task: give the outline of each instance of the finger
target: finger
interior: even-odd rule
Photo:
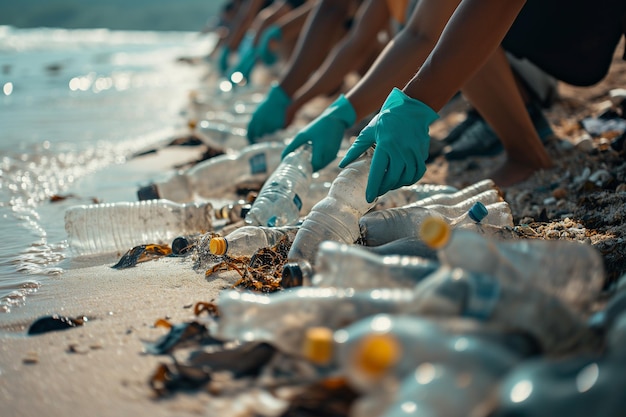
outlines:
[[[378,194],[382,195],[391,189],[396,188],[399,181],[404,174],[406,167],[405,163],[390,158],[390,162],[386,173],[379,187]]]
[[[298,148],[307,141],[307,139],[304,135],[300,134],[299,134],[294,137],[294,139],[286,146],[281,155],[281,158],[285,158],[284,157]]]
[[[390,160],[388,154],[384,151],[380,149],[376,149],[374,152],[370,169],[366,191],[366,199],[368,203],[372,202],[380,195],[379,190],[382,183],[385,179],[386,174],[389,167],[389,162]]]

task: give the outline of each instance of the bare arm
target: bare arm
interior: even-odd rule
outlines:
[[[377,34],[389,24],[390,13],[386,2],[378,0],[369,0],[360,7],[355,20],[355,24],[349,34],[337,45],[326,59],[321,67],[297,92],[294,98],[293,111],[297,110],[310,100],[321,94],[328,93],[338,86],[346,75],[357,67],[364,56],[369,53],[373,43],[377,42]]]
[[[299,38],[294,52],[291,57],[287,66],[287,71],[282,77],[279,85],[291,98],[304,83],[315,69],[321,64],[341,33],[345,31],[344,24],[351,2],[346,0],[320,0],[316,7],[308,17],[306,25]]]
[[[226,44],[233,51],[237,49],[246,32],[263,6],[263,0],[248,0],[240,7],[231,27],[231,32],[228,37]]]
[[[427,104],[433,109],[439,111],[445,104],[484,63],[500,44],[512,24],[525,3],[525,0],[463,0],[461,4],[450,20],[443,33],[439,42],[418,72],[404,88],[405,93]]]
[[[380,107],[393,87],[402,88],[425,60],[437,42],[447,22],[461,0],[420,0],[413,13],[408,24],[386,47],[367,73],[360,81],[346,96],[353,106],[356,112],[358,121]]]

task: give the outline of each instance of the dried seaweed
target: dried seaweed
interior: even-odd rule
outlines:
[[[116,264],[110,267],[114,269],[123,269],[133,267],[140,263],[171,255],[172,251],[168,245],[150,244],[135,246],[124,254]]]
[[[192,346],[222,345],[223,342],[211,336],[207,327],[203,324],[193,320],[192,322],[182,323],[171,325],[169,333],[160,338],[155,342],[148,342],[144,341],[145,349],[145,353],[156,355],[171,354],[174,350]]]
[[[238,257],[220,256],[221,260],[206,271],[204,275],[208,277],[218,272],[229,271],[235,271],[240,275],[240,279],[233,286],[266,293],[278,291],[282,289],[281,283],[282,279],[282,269],[287,260],[287,256],[291,245],[291,242],[288,236],[283,236],[277,244],[268,248],[261,248],[254,253],[250,258],[244,256]]]

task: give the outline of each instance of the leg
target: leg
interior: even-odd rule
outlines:
[[[485,63],[463,87],[462,92],[468,100],[483,116],[503,143],[506,154],[506,159],[503,165],[494,171],[490,177],[499,185],[507,186],[524,180],[537,170],[551,168],[552,162],[543,145],[535,129],[526,109],[525,104],[510,66],[502,49],[498,48]]]

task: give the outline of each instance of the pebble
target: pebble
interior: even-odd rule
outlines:
[[[566,189],[564,188],[559,188],[561,187],[554,189],[552,193],[552,196],[557,199],[563,199],[566,197],[568,193]]]
[[[605,183],[611,180],[612,176],[607,170],[601,169],[600,169],[589,176],[589,180],[597,185],[597,186],[601,186]]]
[[[581,151],[586,152],[590,152],[595,149],[595,146],[593,140],[590,135],[586,134],[584,134],[579,138],[575,142],[574,144],[575,148]]]
[[[622,183],[617,186],[615,191],[618,193],[626,192],[626,183]]]

